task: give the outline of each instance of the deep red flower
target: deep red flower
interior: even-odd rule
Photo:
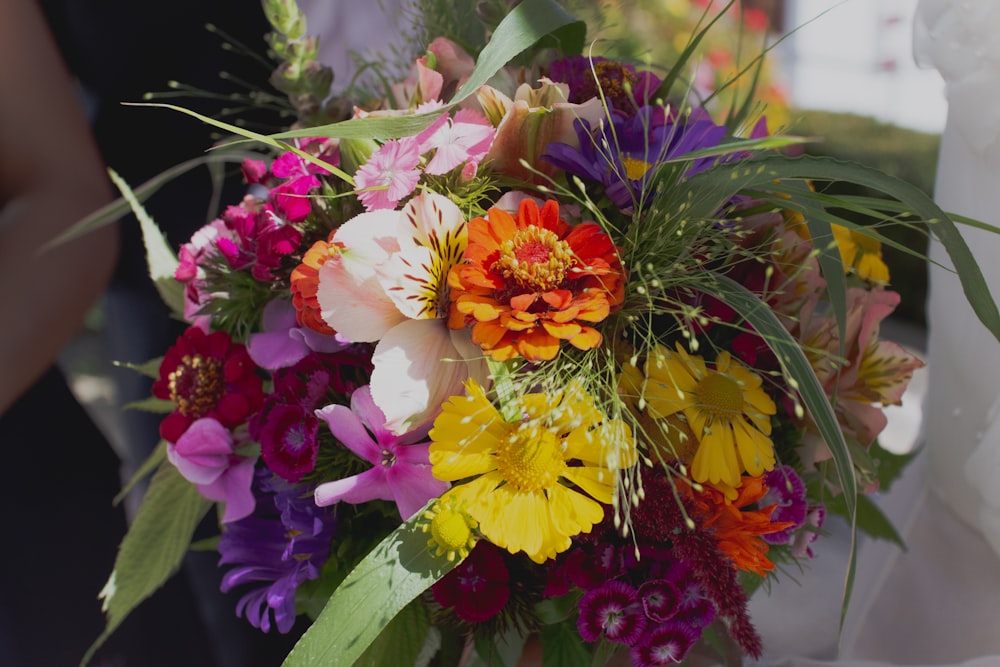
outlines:
[[[483,622],[493,617],[503,609],[509,598],[509,573],[500,550],[485,540],[480,540],[465,560],[432,586],[433,598],[444,607],[453,608],[457,616],[466,622],[475,623]]]
[[[176,407],[160,424],[160,435],[173,444],[195,420],[210,416],[231,429],[244,423],[261,406],[263,399],[262,379],[256,373],[257,368],[248,355],[244,345],[233,342],[227,333],[221,331],[208,334],[198,327],[189,327],[166,353],[159,369],[159,378],[153,385],[153,393],[156,397],[172,401]]]

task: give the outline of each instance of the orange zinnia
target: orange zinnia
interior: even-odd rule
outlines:
[[[319,270],[329,257],[330,241],[319,240],[306,252],[299,266],[295,268],[291,274],[291,285],[292,301],[295,308],[297,321],[299,325],[325,335],[332,335],[336,333],[321,317],[317,295]],[[329,238],[332,239],[332,231]]]
[[[516,217],[499,208],[490,208],[486,218],[476,218],[469,222],[469,240],[463,263],[453,267],[449,275],[452,301],[448,326],[454,329],[472,325],[472,340],[498,362],[519,356],[531,361],[550,360],[557,354],[562,340],[566,340],[579,349],[591,349],[601,344],[602,334],[589,325],[603,320],[623,301],[625,276],[617,248],[607,234],[594,221],[572,226],[560,218],[557,201],[548,200],[541,208],[531,198],[521,201]]]
[[[693,500],[701,527],[709,531],[718,541],[720,550],[732,559],[737,568],[764,576],[776,566],[767,556],[769,545],[759,536],[780,531],[793,526],[795,522],[779,522],[770,520],[775,505],[755,510],[743,509],[757,502],[766,494],[768,489],[762,477],[743,476],[736,500],[728,502],[723,493],[708,486],[698,493],[690,487],[686,487],[689,497]]]

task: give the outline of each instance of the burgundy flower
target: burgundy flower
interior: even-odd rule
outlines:
[[[227,428],[232,429],[246,422],[250,416],[258,410],[263,400],[262,380],[256,373],[257,368],[249,357],[244,345],[233,342],[225,332],[206,333],[198,327],[189,327],[166,353],[159,369],[160,377],[153,385],[153,393],[156,397],[172,401],[176,407],[160,424],[161,437],[174,444],[195,420],[210,416]]]
[[[645,613],[649,619],[658,622],[666,622],[675,616],[680,606],[680,592],[676,586],[666,579],[655,579],[642,584],[637,592]]]
[[[631,585],[619,580],[613,580],[586,593],[579,602],[579,613],[577,625],[580,636],[587,642],[595,642],[603,637],[609,640],[631,646],[639,641],[646,627],[647,621],[636,591]]]
[[[479,623],[491,619],[503,609],[509,598],[509,573],[500,550],[483,539],[474,548],[465,560],[431,587],[435,601],[444,607],[452,608],[459,618],[470,623]]]
[[[642,641],[633,647],[630,654],[633,664],[637,667],[653,667],[680,663],[686,656],[701,634],[681,623],[667,622],[656,627],[644,637]]]

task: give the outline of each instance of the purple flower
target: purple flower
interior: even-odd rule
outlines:
[[[808,508],[805,485],[792,468],[786,465],[778,465],[765,476],[765,483],[769,491],[757,503],[762,507],[776,505],[770,517],[773,522],[791,522],[793,525],[781,531],[762,535],[763,540],[771,544],[788,544],[792,542],[794,533],[802,527],[805,521]]]
[[[623,210],[629,211],[646,196],[648,183],[658,165],[670,160],[676,160],[693,151],[716,146],[727,136],[727,128],[717,125],[704,113],[692,113],[684,122],[668,116],[663,109],[647,106],[639,109],[633,117],[626,119],[614,116],[611,129],[603,124],[593,131],[587,123],[578,120],[573,124],[580,143],[579,148],[566,143],[552,142],[542,159],[569,173],[602,184],[609,199]],[[690,161],[683,174],[687,177],[711,167],[720,158],[704,157]]]
[[[395,501],[403,520],[410,518],[432,498],[439,497],[450,485],[433,477],[429,460],[429,441],[419,442],[425,438],[430,424],[398,436],[387,428],[385,415],[372,399],[369,386],[364,386],[352,393],[350,409],[341,405],[330,405],[315,412],[319,418],[326,421],[332,434],[347,448],[373,465],[371,469],[351,477],[323,483],[315,489],[316,505],[325,506],[341,501],[356,504],[378,499]]]
[[[590,99],[602,96],[612,110],[626,116],[633,116],[637,108],[648,104],[661,82],[656,75],[648,71],[637,72],[632,65],[599,57],[589,57],[578,55],[555,60],[549,67],[549,77],[554,81],[567,84],[569,88],[568,101],[572,103],[583,103]],[[630,89],[626,91],[626,83]]]
[[[310,351],[325,353],[334,353],[347,348],[349,344],[334,336],[327,336],[297,324],[295,308],[290,302],[283,299],[275,299],[268,303],[262,315],[262,332],[249,335],[247,350],[251,358],[259,367],[272,371],[292,366],[307,356]]]
[[[595,642],[602,638],[632,646],[639,641],[646,627],[646,618],[644,614],[635,589],[627,583],[617,580],[610,580],[600,587],[587,592],[580,600],[577,625],[580,636],[587,642]]]
[[[167,458],[178,470],[184,478],[193,483],[204,497],[225,504],[223,522],[229,522],[243,518],[253,512],[255,503],[251,485],[256,457],[247,457],[236,454],[232,433],[216,419],[202,418],[194,421],[174,443],[167,443]]]
[[[681,623],[670,622],[654,627],[630,652],[632,663],[637,667],[653,667],[678,663],[684,659],[699,637],[700,633]]]
[[[255,477],[257,505],[253,514],[239,521],[227,524],[219,542],[220,565],[234,565],[223,577],[221,587],[223,593],[244,584],[259,584],[242,596],[237,604],[236,613],[264,632],[269,632],[273,624],[280,633],[288,633],[295,621],[295,596],[298,586],[307,580],[316,579],[323,564],[328,558],[335,525],[333,512],[314,505],[308,489],[285,482],[262,468]]]

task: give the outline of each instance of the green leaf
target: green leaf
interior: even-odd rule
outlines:
[[[718,275],[715,281],[708,281],[699,287],[731,307],[753,327],[774,352],[786,375],[797,389],[821,437],[830,449],[842,490],[846,514],[851,525],[851,546],[844,589],[841,624],[847,608],[853,583],[855,568],[856,537],[854,528],[857,503],[857,489],[852,459],[835,414],[823,388],[798,343],[787,331],[769,307],[748,289],[727,277]]]
[[[448,104],[457,104],[473,94],[516,56],[548,35],[556,33],[563,45],[564,53],[580,52],[585,37],[586,25],[569,14],[555,0],[523,0],[498,25],[489,42],[481,51],[474,70],[467,81],[462,85]]]
[[[131,611],[163,585],[179,567],[196,528],[214,504],[199,493],[195,486],[183,478],[173,465],[163,462],[152,479],[141,506],[120,547],[111,576],[99,596],[103,601],[102,607],[107,616],[107,626],[82,659],[81,665],[86,665],[105,641],[124,620]]]
[[[175,403],[169,400],[152,397],[127,403],[122,407],[125,409],[131,409],[160,414],[165,414],[169,413],[176,407]]]
[[[591,659],[591,652],[581,638],[574,622],[563,622],[558,624],[542,626],[540,633],[543,653],[542,660],[542,667],[576,667],[587,664]]]
[[[907,546],[891,521],[882,511],[878,504],[865,494],[858,497],[856,516],[858,529],[875,539],[879,539],[891,542],[895,544],[905,551]],[[844,516],[846,515],[846,508],[841,495],[826,499],[828,500],[824,503],[828,512]]]
[[[427,610],[419,600],[415,600],[394,617],[377,638],[359,658],[353,667],[382,667],[386,665],[416,665],[419,657],[433,647],[433,638],[429,635],[431,628]],[[438,644],[441,636],[437,635]],[[432,643],[428,647],[428,639]]]
[[[240,163],[246,159],[260,159],[261,153],[245,150],[236,150],[231,148],[226,150],[221,149],[193,159],[185,161],[167,169],[132,190],[135,198],[139,202],[145,201],[168,182],[193,169],[203,165],[210,166],[227,163]],[[118,220],[132,210],[131,205],[124,197],[120,197],[88,215],[46,245],[46,249],[73,239]]]
[[[557,597],[544,599],[534,606],[534,612],[541,623],[548,625],[560,623],[576,615],[579,601],[582,596],[581,592],[576,591]]]
[[[857,184],[884,194],[904,204],[907,212],[917,217],[939,239],[949,255],[961,282],[966,298],[981,322],[1000,340],[1000,313],[976,261],[952,219],[931,199],[917,187],[866,165],[824,157],[805,155],[793,158],[777,155],[717,165],[688,179],[681,187],[688,191],[686,195],[693,205],[683,213],[690,219],[711,219],[724,202],[740,191],[751,189],[765,190],[776,180],[838,181]],[[804,192],[797,196],[806,200],[813,195]],[[845,221],[845,226],[865,230]],[[675,191],[668,196],[678,196]]]
[[[154,379],[159,379],[159,368],[162,363],[163,357],[158,357],[142,364],[138,364],[129,362],[114,361],[113,364],[118,367],[121,367],[136,371],[147,377]]]
[[[896,480],[900,477],[904,470],[920,453],[920,448],[904,454],[897,454],[884,449],[877,440],[870,449],[869,453],[874,461],[880,491],[888,491]]]
[[[184,301],[183,286],[173,278],[179,261],[164,235],[144,209],[124,180],[115,171],[108,169],[111,179],[121,192],[124,198],[130,205],[140,224],[146,249],[149,274],[162,299],[175,315],[182,316],[184,312]]]
[[[419,595],[462,561],[458,558],[450,562],[445,558],[435,556],[427,543],[429,537],[418,527],[424,514],[420,511],[383,540],[351,572],[336,590],[317,619],[296,644],[283,663],[283,667],[311,667],[316,664],[332,667],[353,665],[397,614]]]
[[[115,497],[113,500],[113,505],[119,504],[136,485],[142,480],[154,472],[166,459],[166,441],[161,440],[133,476]]]
[[[478,637],[475,641],[475,650],[463,667],[516,667],[522,656],[527,637],[513,628],[512,628],[503,634],[490,637]]]

